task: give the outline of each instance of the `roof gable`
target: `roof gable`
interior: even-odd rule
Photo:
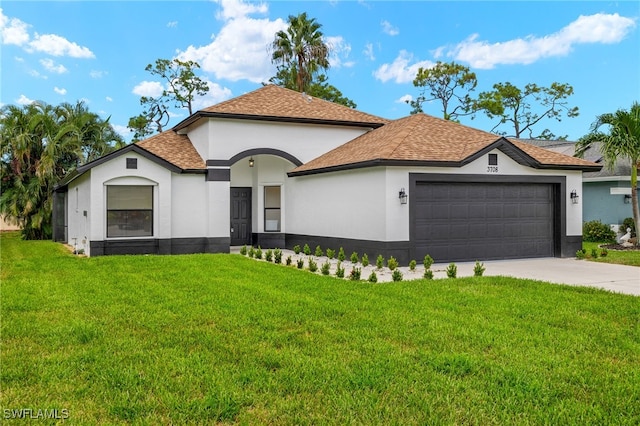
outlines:
[[[187,135],[181,135],[171,130],[160,133],[142,141],[136,143],[136,145],[172,164],[182,170],[202,170],[206,169],[205,163],[189,139]]]
[[[377,165],[406,165],[462,167],[492,149],[499,149],[521,164],[536,168],[564,168],[586,170],[593,170],[601,167],[589,161],[563,155],[524,143],[512,141],[487,132],[424,114],[416,114],[396,120],[380,128],[371,131],[293,170],[289,175],[293,176]]]
[[[389,120],[366,113],[302,93],[271,84],[245,94],[198,111],[174,127],[176,131],[183,129],[201,118],[212,117],[224,117],[229,118],[310,123],[348,125],[346,126],[378,127],[390,121]]]

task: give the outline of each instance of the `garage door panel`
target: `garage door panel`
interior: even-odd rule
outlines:
[[[423,183],[417,182],[414,198],[414,231],[412,238],[418,259],[428,253],[437,261],[464,261],[534,257],[548,257],[554,255],[554,225],[553,186],[549,184],[523,183]]]

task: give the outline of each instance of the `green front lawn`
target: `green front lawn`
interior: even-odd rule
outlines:
[[[119,256],[86,259],[73,256],[57,243],[20,241],[15,234],[1,234],[1,414],[4,418],[18,408],[68,410],[68,424],[210,424],[215,422],[249,424],[469,424],[473,425],[592,424],[640,424],[640,302],[637,297],[518,279],[489,277],[375,284],[357,283],[257,261],[237,255]]]
[[[587,260],[605,263],[621,264],[623,265],[636,266],[640,267],[640,250],[608,250],[605,257],[600,256],[602,251],[599,246],[606,243],[583,242],[583,249],[586,249]],[[593,257],[592,250],[596,250],[597,257]]]

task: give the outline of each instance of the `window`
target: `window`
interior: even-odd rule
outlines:
[[[137,169],[137,158],[126,158],[126,168],[129,169]]]
[[[265,232],[280,232],[281,228],[281,186],[266,186],[264,189],[264,221],[265,219],[264,228]]]
[[[153,186],[141,186],[133,185],[131,186],[107,186],[107,237],[140,237],[153,235]]]
[[[493,166],[497,166],[498,164],[498,155],[496,154],[489,154],[488,157],[488,165]]]

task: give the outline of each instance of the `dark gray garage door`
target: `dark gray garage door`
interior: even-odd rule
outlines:
[[[487,260],[554,256],[554,221],[553,184],[519,183],[508,184],[500,183],[464,183],[418,182],[412,199],[413,217],[412,242],[416,250],[416,258],[421,259],[426,254],[430,254],[436,262]]]

